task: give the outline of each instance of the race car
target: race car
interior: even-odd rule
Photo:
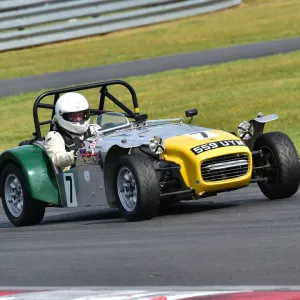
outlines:
[[[147,114],[140,114],[136,92],[130,84],[121,80],[112,80],[53,90],[40,94],[33,104],[33,115],[35,130],[31,139],[20,142],[18,146],[2,152],[0,156],[0,192],[5,213],[12,224],[16,226],[38,225],[43,219],[46,207],[85,207],[89,206],[118,208],[128,221],[148,220],[156,216],[160,205],[186,200],[197,200],[226,191],[230,191],[246,187],[251,183],[257,183],[264,195],[270,199],[279,199],[291,197],[298,191],[300,179],[300,166],[297,152],[291,139],[284,132],[273,132],[263,133],[265,123],[279,118],[276,114],[264,116],[260,112],[255,118],[240,123],[236,132],[232,132],[192,125],[192,120],[198,113],[197,109],[186,110],[184,118],[150,120]],[[74,167],[64,172],[59,171],[53,164],[44,148],[44,137],[41,133],[41,126],[49,124],[49,131],[53,128],[52,119],[41,121],[37,110],[41,108],[51,110],[53,119],[55,103],[63,93],[88,89],[96,89],[99,95],[99,108],[91,108],[91,123],[98,126],[96,134],[84,141],[84,145],[80,150]],[[132,97],[133,110],[128,107],[108,91],[110,86],[124,86]],[[118,111],[104,110],[106,101],[110,101],[118,107]],[[48,99],[53,96],[53,104],[42,103],[42,99]]]

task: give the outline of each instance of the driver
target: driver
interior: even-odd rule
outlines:
[[[69,170],[75,163],[78,149],[84,146],[83,140],[95,134],[96,132],[95,125],[90,126],[90,111],[88,102],[84,96],[75,92],[69,92],[61,96],[58,100],[55,106],[55,114],[53,120],[54,130],[49,132],[48,133],[45,138],[45,148],[53,163],[63,172]]]

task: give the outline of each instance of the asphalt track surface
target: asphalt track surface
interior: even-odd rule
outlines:
[[[109,209],[48,209],[42,225],[16,229],[8,222],[0,204],[0,286],[18,287],[23,286],[188,286],[300,285],[300,264],[299,260],[300,240],[300,190],[293,198],[276,201],[271,201],[265,198],[255,184],[248,188],[208,198],[203,202],[184,202],[170,207],[153,220],[135,223],[126,222],[117,210]],[[147,74],[175,68],[183,68],[246,58],[252,58],[286,52],[300,49],[300,38],[282,41],[221,49],[171,57],[145,60],[113,66],[104,66],[87,70],[46,75],[0,82],[1,97],[12,92],[17,93],[57,87],[70,84]]]
[[[96,67],[78,70],[47,74],[7,80],[0,80],[0,97],[4,97],[23,93],[39,91],[43,89],[51,89],[99,81],[145,75],[169,70],[189,68],[190,67],[222,63],[243,59],[248,59],[300,50],[300,37],[281,40],[267,41],[267,42],[208,50],[177,55],[159,57],[109,65],[105,65]]]
[[[18,228],[12,227],[1,210],[0,215],[0,286],[149,286],[158,286],[267,285],[300,285],[300,275],[299,251],[300,247],[300,191],[293,197],[289,199],[273,201],[266,199],[255,184],[244,189],[208,198],[203,202],[185,202],[174,205],[154,219],[144,222],[132,223],[125,221],[117,210],[110,210],[49,209],[42,224],[38,226]]]

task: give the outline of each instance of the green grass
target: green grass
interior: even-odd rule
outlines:
[[[265,127],[267,131],[274,130],[280,130],[291,136],[300,154],[300,51],[293,53],[261,58],[254,60],[243,60],[226,64],[172,71],[141,77],[133,77],[126,80],[136,89],[139,101],[141,113],[148,113],[150,118],[184,117],[184,110],[191,108],[197,108],[199,113],[193,124],[232,131],[236,129],[239,122],[253,118],[261,110],[265,115],[275,113],[279,115],[279,119],[269,123]],[[17,145],[20,140],[30,138],[33,131],[32,109],[33,103],[39,93],[32,93],[1,99],[1,109],[0,113],[1,125],[1,143],[0,150]],[[82,92],[88,99],[92,107],[97,107],[99,94],[97,89]],[[109,89],[131,107],[128,94],[124,95],[124,88]],[[45,119],[45,109],[40,118]],[[109,105],[107,109],[113,109]]]
[[[105,36],[99,36],[54,44],[29,49],[0,53],[0,79],[5,79],[60,71],[77,69],[151,57],[181,53],[219,47],[228,46],[281,38],[294,37],[299,35],[300,21],[299,15],[300,7],[300,0],[246,0],[238,7],[205,15],[197,16],[180,20],[109,34]]]

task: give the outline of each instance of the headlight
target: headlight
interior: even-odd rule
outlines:
[[[242,140],[246,140],[250,139],[253,135],[254,133],[254,129],[252,125],[247,121],[243,121],[243,122],[239,124],[238,129],[238,133],[240,137]]]
[[[149,146],[150,150],[156,154],[160,154],[165,150],[164,147],[163,143],[162,138],[158,137],[153,137],[150,141]]]

